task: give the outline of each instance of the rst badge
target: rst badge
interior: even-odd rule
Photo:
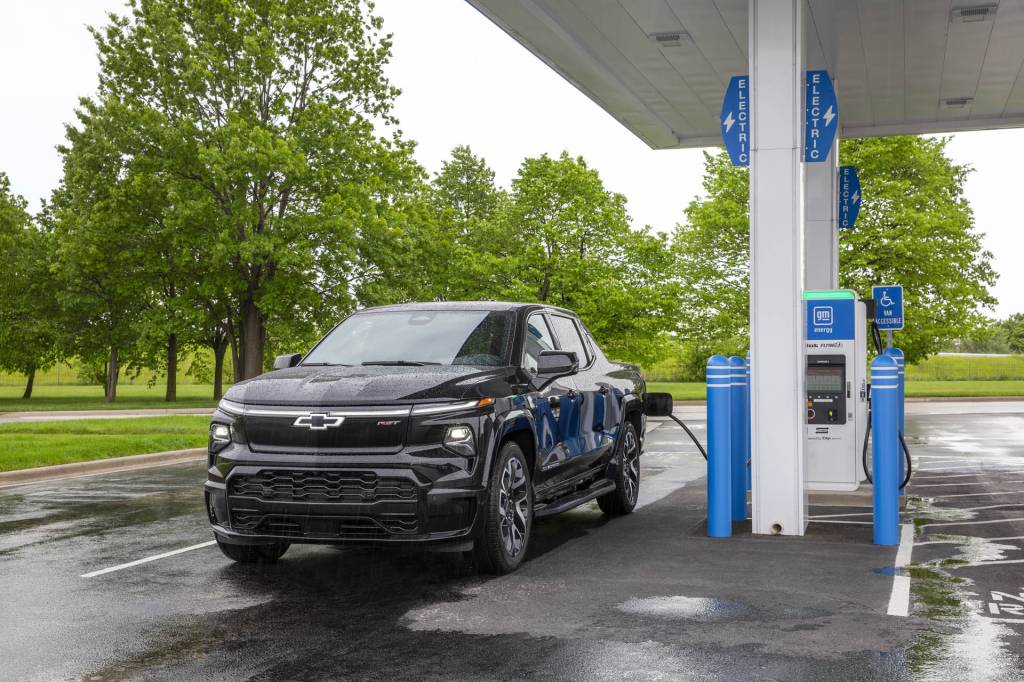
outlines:
[[[296,418],[292,425],[294,427],[303,427],[312,430],[324,430],[340,426],[344,421],[344,417],[331,415],[324,413],[311,413]]]

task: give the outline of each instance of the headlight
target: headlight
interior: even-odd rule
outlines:
[[[472,429],[466,425],[453,425],[448,427],[443,443],[444,447],[458,454],[467,457],[475,456],[475,449]]]
[[[209,435],[209,451],[214,454],[225,448],[231,442],[232,438],[231,427],[226,424],[215,422],[211,423]]]

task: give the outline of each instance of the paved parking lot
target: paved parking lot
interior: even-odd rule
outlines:
[[[854,507],[816,506],[806,538],[754,538],[739,525],[731,540],[704,537],[703,461],[676,426],[660,425],[650,435],[643,463],[641,508],[632,516],[607,522],[592,504],[537,525],[531,557],[518,573],[500,578],[474,575],[452,556],[294,546],[277,566],[234,566],[211,545],[201,499],[201,462],[0,489],[0,660],[4,679],[552,679],[1021,679],[1024,623],[1024,402],[911,408],[907,427],[918,466],[905,519],[915,540],[898,549],[870,545],[870,513]],[[889,616],[904,580],[910,577],[911,595],[907,616]]]

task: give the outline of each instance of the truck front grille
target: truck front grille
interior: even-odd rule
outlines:
[[[236,496],[253,497],[268,501],[373,503],[379,501],[415,501],[417,493],[415,484],[407,479],[379,477],[372,472],[263,470],[256,474],[235,476],[231,480],[231,494]]]

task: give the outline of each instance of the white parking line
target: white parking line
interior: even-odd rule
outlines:
[[[892,589],[887,611],[887,615],[905,617],[909,615],[911,580],[910,575],[894,575]],[[914,528],[912,524],[901,524],[900,542],[894,564],[895,569],[905,569],[910,563],[913,545]]]
[[[948,494],[928,495],[929,498],[941,499],[965,497],[986,496],[1011,495],[1024,495],[1024,491],[1007,491],[1003,492],[992,492],[972,493]]]
[[[144,558],[123,564],[80,575],[81,578],[90,578],[129,568],[161,559],[214,545],[216,541],[209,541],[203,543]]]
[[[1019,517],[1015,518],[997,519],[991,520],[946,522],[928,523],[923,525],[927,527],[939,527],[965,525],[977,525],[999,523],[1006,523],[1024,521],[1024,517]]]
[[[1024,540],[1024,536],[985,537],[966,536],[984,542],[997,542],[1013,540]],[[954,538],[939,540],[932,540],[916,543],[919,545],[942,544],[963,544],[963,539],[959,536]]]
[[[1024,559],[1014,559],[1010,560],[1000,560],[986,561],[972,562],[958,566],[953,567],[955,568],[962,567],[972,567],[992,565],[1013,564],[1019,564],[1024,563]]]
[[[942,483],[938,484],[912,484],[913,489],[925,487],[946,487],[953,486],[976,485],[983,485],[983,483],[974,484],[956,483]],[[1024,480],[1013,480],[1009,481],[999,481],[1000,484],[1009,484],[1024,483]]]

